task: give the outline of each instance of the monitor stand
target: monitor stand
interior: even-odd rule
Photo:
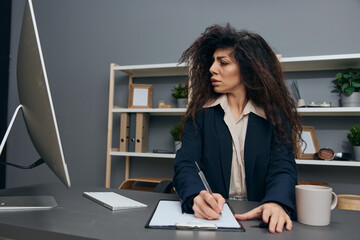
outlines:
[[[0,212],[5,211],[34,210],[51,209],[57,206],[57,204],[53,196],[47,196],[0,196]],[[20,104],[16,109],[3,139],[0,146],[0,156],[2,152],[14,122],[18,113],[22,107]],[[45,162],[41,159],[31,165],[26,167],[8,163],[5,163],[13,166],[24,169],[28,169],[33,168]]]
[[[51,209],[57,207],[57,204],[55,200],[52,196],[47,196],[43,195],[45,196],[0,196],[0,212],[7,211],[14,211],[35,210],[42,210]]]
[[[2,152],[8,137],[11,130],[14,122],[19,112],[22,107],[21,103],[16,109],[14,113],[7,129],[7,131],[6,131],[0,146],[0,156]]]

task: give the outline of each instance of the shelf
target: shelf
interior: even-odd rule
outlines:
[[[175,154],[171,154],[157,153],[147,153],[129,152],[120,152],[115,150],[117,149],[112,149],[112,150],[110,153],[111,156],[122,156],[139,157],[157,158],[168,158],[173,159],[175,158]]]
[[[307,108],[298,108],[298,111],[301,116],[360,116],[360,107],[337,107],[321,108],[317,108],[309,107]]]
[[[360,107],[341,107],[319,108],[314,108],[298,108],[298,111],[301,116],[360,116]],[[116,107],[111,111],[114,113],[124,113],[122,112],[131,113],[135,113],[139,112],[144,113],[148,113],[151,115],[174,116],[182,116],[186,112],[186,108],[124,108]]]
[[[311,165],[332,166],[341,166],[356,167],[360,167],[360,161],[339,161],[331,160],[333,161],[315,160],[310,160],[296,159],[296,163],[299,165]],[[113,156],[125,156],[136,157],[157,158],[162,158],[173,159],[175,158],[175,154],[152,153],[147,153],[127,152],[120,152],[116,150],[118,149],[111,149],[113,150],[109,153]]]
[[[186,110],[186,108],[124,108],[116,107],[112,109],[113,114],[114,113],[125,113],[123,112],[130,113],[148,113],[151,115],[173,116],[181,116],[185,114]]]
[[[168,63],[164,64],[158,64],[138,65],[134,65],[122,66],[116,65],[113,70],[116,70],[121,71],[134,77],[146,77],[167,76],[187,76],[188,74],[188,68],[186,64]]]
[[[286,72],[299,71],[309,71],[328,70],[332,70],[352,68],[360,68],[360,54],[358,53],[356,54],[349,54],[327,55],[314,56],[296,57],[291,57],[283,58],[279,61],[282,63],[283,69]]]
[[[356,167],[360,167],[360,161],[337,161],[333,160],[329,161],[319,160],[304,160],[296,159],[296,163],[299,165],[312,165],[331,166],[341,166]]]
[[[314,56],[294,57],[285,57],[280,60],[283,67],[284,72],[305,71],[332,70],[352,68],[360,68],[360,53],[355,54],[349,54],[327,55]],[[167,63],[165,64],[158,64],[136,65],[121,66],[117,65],[114,68],[114,70],[121,71],[134,77],[145,77],[168,76],[184,76],[188,75],[188,68],[186,64]]]

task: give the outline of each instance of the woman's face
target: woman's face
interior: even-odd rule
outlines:
[[[210,70],[212,76],[210,80],[215,92],[220,93],[235,93],[244,87],[241,78],[240,73],[240,69],[235,59],[231,54],[233,50],[231,47],[226,49],[218,49],[214,52],[213,57],[213,63],[209,70]]]

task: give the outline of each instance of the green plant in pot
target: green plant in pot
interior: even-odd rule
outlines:
[[[344,107],[359,107],[360,105],[360,69],[348,69],[348,70],[344,72],[340,72],[336,74],[336,79],[331,82],[335,85],[335,89],[331,92],[339,93],[341,96],[341,105]]]
[[[351,144],[354,148],[354,156],[355,160],[360,161],[360,127],[357,125],[355,125],[349,129],[349,133],[348,133],[347,137],[349,140]]]
[[[180,83],[175,86],[174,87],[172,91],[172,95],[176,100],[177,98],[177,103],[179,108],[185,108],[187,107],[188,93],[188,84],[182,85]]]
[[[170,129],[170,134],[172,135],[174,142],[175,150],[175,154],[177,151],[177,150],[181,148],[181,141],[180,134],[182,126],[182,124],[183,123],[179,122]]]

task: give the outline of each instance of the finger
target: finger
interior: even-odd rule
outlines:
[[[220,209],[218,205],[217,201],[214,196],[207,191],[202,191],[201,190],[200,195],[209,206],[211,208],[217,213],[220,213]]]
[[[222,196],[223,195],[219,194],[215,193],[216,194],[213,194],[215,199],[216,199],[218,206],[221,212],[223,209],[223,207],[226,201],[225,200]]]
[[[217,219],[221,216],[220,213],[215,212],[210,206],[205,203],[206,204],[203,204],[199,206],[201,211],[205,217],[205,218],[209,220],[213,220]]]
[[[279,220],[277,215],[272,215],[270,219],[269,226],[268,228],[270,233],[275,233],[275,229],[278,222],[278,220]]]
[[[293,226],[292,222],[289,216],[287,216],[286,219],[286,229],[287,231],[291,231],[292,230],[292,226]]]
[[[283,229],[285,222],[285,218],[284,216],[280,216],[278,219],[278,221],[276,227],[276,231],[277,233],[281,233],[283,230]]]
[[[250,219],[257,218],[261,217],[263,209],[262,206],[260,206],[246,213],[242,214],[235,214],[235,218],[239,220],[246,220]]]
[[[262,218],[263,222],[268,223],[269,223],[271,215],[272,215],[271,211],[267,208],[264,208],[263,212],[262,213]]]
[[[194,216],[197,218],[203,219],[207,219],[205,215],[203,214],[199,208],[195,209],[193,209],[194,211]]]
[[[201,204],[206,204],[202,199],[200,196],[198,196],[194,198],[194,204],[192,208],[194,212],[195,217],[204,219],[208,219],[207,218],[205,214],[201,209],[201,207],[200,209]]]
[[[203,198],[203,195],[199,194],[198,196],[194,198],[194,203],[193,208],[194,212],[197,212],[203,216],[203,218],[210,220],[217,219],[220,217],[220,214],[214,211]]]

